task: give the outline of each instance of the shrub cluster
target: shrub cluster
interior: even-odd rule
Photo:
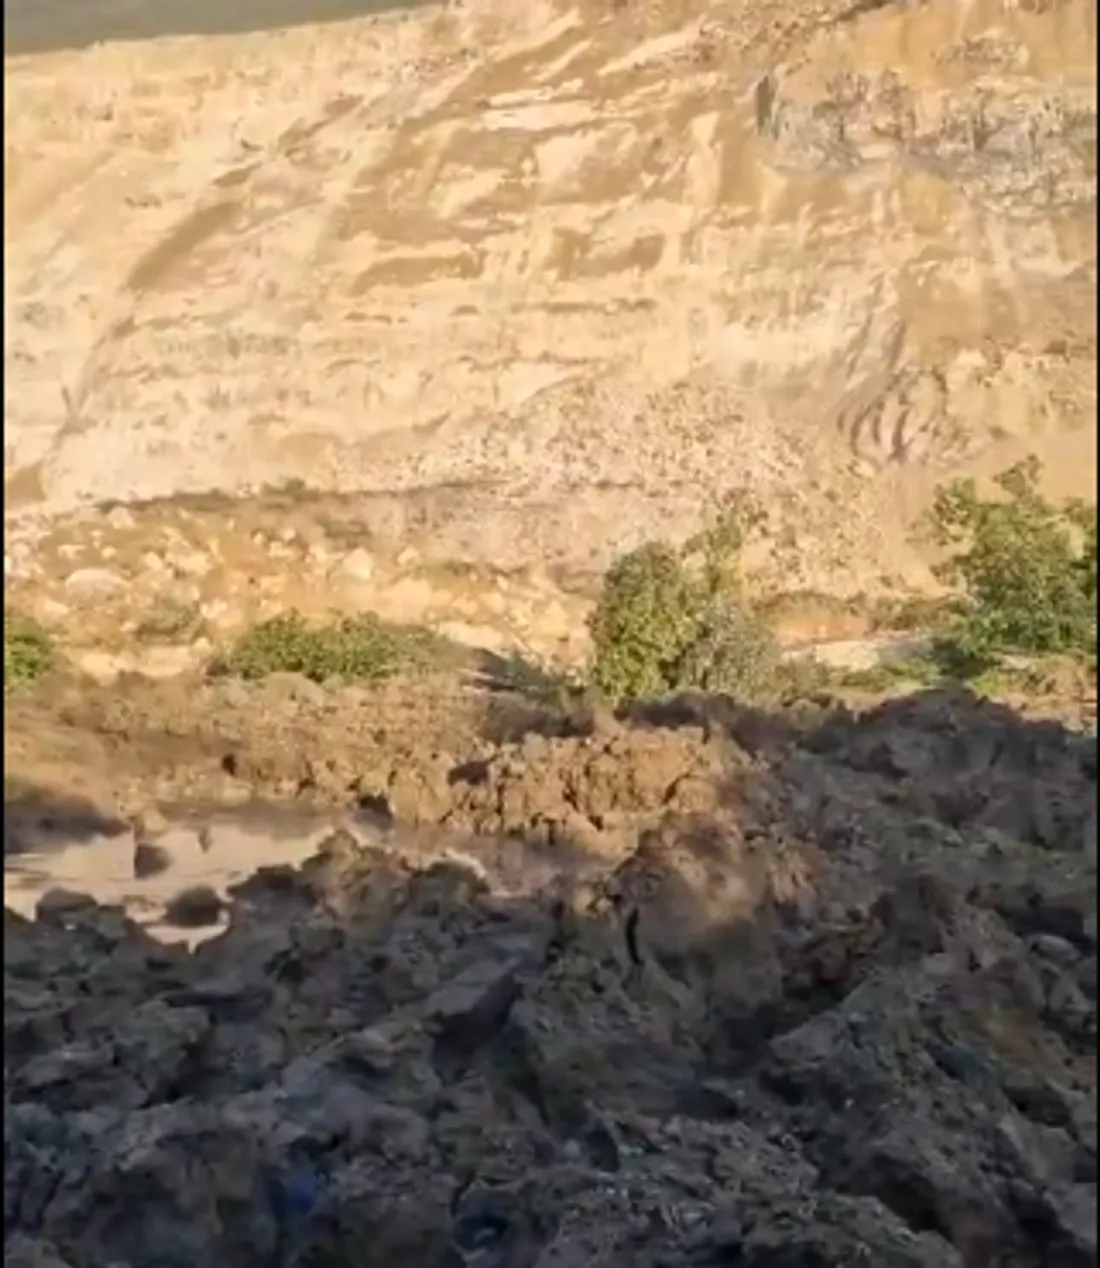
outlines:
[[[5,612],[4,625],[4,687],[6,692],[14,688],[31,684],[47,673],[54,665],[56,660],[54,647],[48,635],[31,620]]]
[[[1040,494],[1040,462],[1032,457],[1006,470],[996,480],[997,494],[982,498],[972,480],[956,481],[938,488],[924,526],[925,536],[946,553],[937,570],[941,579],[955,587],[959,594],[946,635],[962,656],[984,663],[1007,654],[1071,654],[1095,657],[1097,641],[1097,509],[1074,499],[1055,504]]]
[[[589,623],[592,645],[589,679],[597,692],[614,704],[693,690],[757,699],[775,685],[781,660],[771,631],[745,601],[739,564],[743,547],[763,521],[751,498],[739,493],[725,500],[710,525],[680,551],[652,542],[622,556],[609,570]]]
[[[920,533],[944,553],[936,572],[956,592],[933,650],[939,672],[971,674],[1009,655],[1071,654],[1095,663],[1097,647],[1097,509],[1075,499],[1054,503],[1040,493],[1041,464],[1033,456],[1000,474],[993,495],[983,498],[973,480],[959,480],[938,487]],[[802,686],[792,665],[783,663],[771,630],[746,599],[738,564],[744,545],[763,520],[750,499],[738,494],[725,502],[709,527],[681,551],[653,542],[621,556],[608,571],[590,625],[592,656],[589,671],[591,685],[613,704],[695,690],[761,701]]]
[[[587,683],[613,705],[689,691],[732,695],[745,701],[763,701],[813,685],[782,659],[773,631],[747,600],[740,565],[745,544],[763,527],[763,515],[750,497],[740,492],[725,499],[702,532],[679,550],[653,541],[620,557],[608,571],[589,623],[592,645]],[[999,475],[993,496],[983,497],[972,480],[956,481],[937,488],[921,534],[943,553],[937,574],[955,589],[939,650],[955,665],[988,666],[1007,654],[1071,654],[1095,662],[1097,646],[1097,510],[1076,500],[1054,503],[1040,493],[1041,467],[1034,456]],[[293,611],[251,626],[210,668],[252,681],[276,673],[297,673],[320,683],[334,678],[376,684],[399,672],[439,664],[447,644],[424,628],[393,625],[372,614],[339,618],[329,624],[312,624]],[[37,681],[55,665],[57,653],[49,636],[32,621],[7,613],[4,634],[4,691]],[[189,633],[192,612],[182,608],[164,608],[142,633],[161,637]]]
[[[425,665],[439,656],[442,642],[424,629],[390,624],[372,614],[344,617],[325,625],[310,624],[299,613],[291,612],[265,620],[249,628],[213,666],[214,671],[254,681],[276,673],[295,673],[320,683],[334,678],[376,684],[405,669]]]

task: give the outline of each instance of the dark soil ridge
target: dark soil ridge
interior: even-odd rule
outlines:
[[[229,929],[192,952],[155,942],[119,910],[55,893],[32,922],[5,913],[5,1264],[13,1268],[393,1268],[834,1268],[1092,1268],[1096,1261],[1096,740],[961,693],[932,692],[857,714],[834,710],[766,717],[717,702],[691,703],[657,718],[499,742],[481,755],[436,751],[371,793],[391,828],[373,848],[337,832],[301,870],[266,869],[234,891]]]

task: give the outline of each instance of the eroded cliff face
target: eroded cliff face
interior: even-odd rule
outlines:
[[[1087,0],[929,0],[924,4],[607,3],[507,5],[478,0],[460,9],[261,35],[151,43],[13,60],[6,65],[6,480],[10,511],[65,513],[89,498],[141,499],[214,488],[238,495],[294,478],[313,488],[416,497],[435,555],[507,567],[535,562],[589,569],[644,535],[693,530],[707,495],[748,481],[776,512],[786,582],[851,591],[917,568],[905,528],[933,481],[954,470],[990,470],[1035,449],[1062,491],[1091,492],[1095,478],[1095,6]]]

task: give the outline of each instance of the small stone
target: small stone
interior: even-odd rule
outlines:
[[[110,527],[118,531],[124,531],[135,527],[135,519],[131,512],[124,506],[114,506],[107,514],[105,518]]]
[[[89,651],[73,651],[70,658],[81,672],[101,685],[110,685],[116,682],[122,673],[126,671],[125,659],[107,652],[93,650]]]
[[[318,843],[315,854],[320,858],[334,862],[349,863],[355,860],[362,852],[356,837],[344,828],[337,828]]]
[[[197,836],[197,841],[200,849],[204,854],[209,852],[214,844],[212,827],[208,824],[204,824],[199,830]]]
[[[1081,958],[1081,954],[1075,946],[1066,939],[1054,934],[1036,933],[1028,939],[1029,948],[1046,959],[1065,968],[1073,968]]]
[[[214,566],[214,561],[205,553],[201,551],[186,551],[170,556],[169,562],[178,574],[194,577],[203,577],[209,574]]]
[[[118,573],[106,568],[89,567],[76,569],[66,577],[64,584],[66,592],[79,601],[91,603],[101,601],[115,597],[127,588],[127,582]]]
[[[195,885],[182,890],[173,897],[166,906],[164,918],[165,923],[181,928],[198,928],[207,927],[218,923],[225,905],[222,899],[213,888],[207,885]]]
[[[364,583],[372,581],[375,569],[373,558],[367,551],[361,548],[357,548],[344,558],[339,565],[339,572],[350,580]]]
[[[56,886],[45,892],[38,900],[35,910],[36,918],[44,922],[59,921],[78,913],[87,911],[97,906],[95,898],[86,893]]]
[[[70,606],[52,598],[46,597],[38,602],[35,614],[41,622],[47,625],[60,623],[64,621],[71,615],[72,611]]]
[[[476,1044],[490,1038],[505,1021],[520,991],[516,962],[485,960],[472,965],[435,990],[427,1000],[426,1013],[444,1035]]]
[[[323,710],[328,701],[328,693],[325,687],[302,674],[294,672],[278,672],[267,675],[266,687],[273,692],[277,691],[294,704]]]
[[[162,874],[171,868],[173,861],[171,853],[162,847],[149,842],[139,841],[134,848],[133,871],[134,879],[141,880]]]
[[[150,805],[143,808],[132,816],[131,824],[135,837],[142,841],[151,842],[161,837],[168,831],[169,825],[168,821],[156,806]]]
[[[352,1062],[374,1074],[383,1074],[392,1070],[396,1064],[397,1056],[393,1041],[381,1027],[370,1027],[348,1035],[345,1042],[345,1054]]]

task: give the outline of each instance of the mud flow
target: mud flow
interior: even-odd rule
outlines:
[[[324,697],[291,701],[274,691],[141,738],[139,708],[110,712],[93,693],[51,724],[55,775],[70,758],[88,771],[114,757],[115,809],[90,777],[80,798],[61,799],[41,780],[10,788],[5,828],[5,1264],[43,1268],[269,1268],[459,1268],[881,1265],[885,1268],[1090,1267],[1096,1260],[1096,738],[962,694],[926,693],[858,713],[825,706],[767,715],[709,701],[623,721],[565,716],[505,732],[503,711],[418,717],[425,743],[395,717]]]

